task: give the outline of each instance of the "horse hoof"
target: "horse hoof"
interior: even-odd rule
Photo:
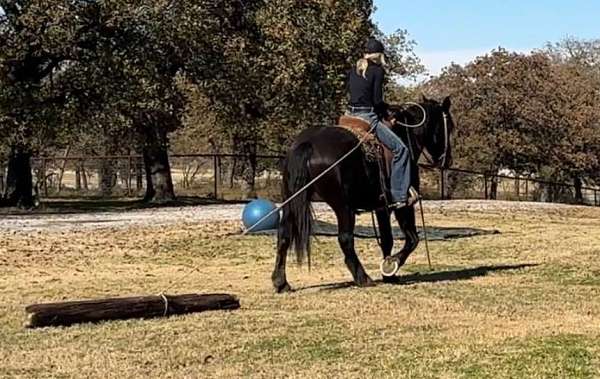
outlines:
[[[392,258],[386,258],[381,262],[380,269],[381,272],[384,277],[391,277],[395,275],[399,270],[400,266],[397,260]]]
[[[288,283],[287,282],[282,285],[276,286],[275,287],[275,292],[279,294],[290,292],[292,292],[292,289]]]

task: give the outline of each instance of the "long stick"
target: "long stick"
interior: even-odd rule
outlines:
[[[426,251],[428,261],[429,269],[431,272],[433,270],[430,256],[430,252],[428,244],[428,237],[427,230],[425,222],[423,206],[422,201],[422,200],[419,196],[419,204],[422,221],[425,241]]]
[[[375,123],[360,141],[355,147],[354,147],[347,153],[335,162],[329,167],[311,181],[299,190],[278,207],[274,209],[242,233],[242,236],[246,235],[262,222],[267,219],[272,215],[279,211],[286,205],[306,190],[330,171],[338,165],[343,161],[356,150],[369,138],[370,134],[374,129],[376,125]]]

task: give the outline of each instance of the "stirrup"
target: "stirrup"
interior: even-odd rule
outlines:
[[[395,202],[388,205],[388,209],[391,210],[397,210],[408,206],[408,202],[406,201],[402,201],[400,202]]]
[[[411,186],[409,189],[409,196],[407,200],[406,201],[396,202],[393,203],[388,206],[389,209],[394,210],[400,209],[406,207],[411,207],[415,205],[421,198],[421,197],[417,191]]]
[[[408,191],[409,195],[407,202],[408,207],[409,206],[412,206],[420,200],[421,198],[420,194],[411,186]]]

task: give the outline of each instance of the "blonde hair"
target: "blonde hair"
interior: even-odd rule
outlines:
[[[384,66],[386,65],[385,56],[383,53],[369,53],[371,54],[366,54],[358,61],[356,65],[357,73],[364,78],[366,78],[366,73],[368,66],[368,62],[370,61],[377,64]]]

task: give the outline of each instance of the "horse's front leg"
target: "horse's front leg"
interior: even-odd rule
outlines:
[[[405,207],[394,211],[394,213],[399,225],[405,236],[405,243],[403,248],[395,255],[385,258],[381,266],[381,271],[384,277],[390,277],[395,275],[402,265],[403,266],[410,255],[417,247],[419,242],[419,238],[416,226],[416,221],[414,207]]]
[[[383,208],[376,211],[377,220],[380,237],[381,248],[384,260],[385,259],[390,256],[393,246],[393,237],[390,217],[390,213],[387,209]]]
[[[378,228],[380,235],[381,251],[382,249],[383,259],[381,269],[382,273],[393,270],[394,274],[397,270],[396,265],[399,269],[399,263],[395,264],[387,261],[388,257],[390,257],[393,247],[394,242],[390,216],[390,212],[384,208],[376,211],[378,224]],[[384,274],[383,279],[384,283],[394,283],[395,281],[394,276],[389,276]],[[391,264],[391,268],[387,268],[387,264]]]
[[[359,286],[364,287],[373,285],[373,281],[367,274],[357,256],[354,246],[354,238],[355,216],[354,212],[349,207],[344,207],[343,209],[336,211],[336,213],[338,224],[338,240],[341,248],[345,256],[345,262],[353,277],[355,283]]]

